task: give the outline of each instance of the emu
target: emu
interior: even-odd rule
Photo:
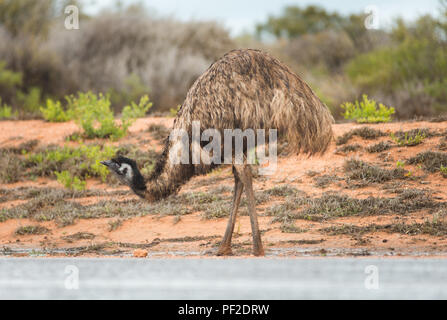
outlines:
[[[231,51],[215,62],[197,79],[188,92],[173,124],[173,129],[182,129],[191,134],[193,121],[200,121],[201,128],[212,128],[221,132],[227,129],[254,129],[277,129],[278,137],[286,139],[292,151],[297,153],[320,154],[325,152],[333,137],[332,126],[334,120],[329,111],[307,84],[284,64],[267,53],[257,50],[246,49]],[[174,163],[167,158],[174,142],[167,138],[163,152],[150,176],[145,179],[138,169],[135,161],[121,156],[103,162],[121,181],[129,186],[138,196],[149,201],[155,201],[176,193],[192,176],[207,173],[218,165],[211,164]],[[216,255],[232,255],[231,242],[241,196],[245,188],[252,232],[254,256],[263,256],[264,252],[257,217],[250,164],[245,160],[242,164],[233,162],[232,169],[235,183],[231,210],[225,234]]]

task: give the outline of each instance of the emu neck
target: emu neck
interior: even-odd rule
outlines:
[[[165,148],[164,152],[156,164],[155,168],[151,175],[147,180],[146,185],[146,190],[142,192],[142,197],[151,202],[165,198],[172,194],[175,194],[183,184],[187,182],[193,175],[194,170],[192,165],[175,164],[171,164],[167,158],[168,148]]]

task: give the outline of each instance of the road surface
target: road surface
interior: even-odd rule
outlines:
[[[0,299],[7,299],[394,299],[447,299],[447,259],[406,259],[332,258],[302,259],[135,259],[48,258],[0,258]]]

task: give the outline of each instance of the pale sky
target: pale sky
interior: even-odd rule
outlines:
[[[285,6],[290,5],[306,6],[312,4],[321,6],[330,11],[335,11],[344,14],[364,12],[367,7],[372,5],[377,8],[381,27],[387,27],[395,16],[401,16],[409,21],[422,14],[429,13],[436,15],[439,7],[439,0],[337,0],[308,0],[186,0],[120,0],[123,5],[135,3],[142,3],[160,16],[171,16],[184,21],[191,20],[216,20],[230,30],[234,36],[246,31],[252,32],[256,23],[264,22],[270,14],[278,15]],[[95,14],[108,7],[112,6],[117,1],[103,0],[81,0],[86,11],[91,14]]]

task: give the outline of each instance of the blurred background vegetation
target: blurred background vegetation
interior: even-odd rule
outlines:
[[[147,93],[154,105],[150,112],[166,112],[182,103],[188,89],[199,75],[215,60],[231,49],[240,48],[257,48],[265,50],[282,60],[308,82],[337,118],[341,117],[341,103],[361,98],[363,94],[395,108],[397,119],[433,116],[447,111],[447,0],[440,0],[438,16],[424,15],[410,22],[397,17],[392,27],[385,29],[369,30],[364,27],[365,14],[344,15],[316,6],[286,6],[280,15],[272,16],[256,26],[256,31],[235,37],[219,23],[211,21],[180,21],[173,18],[154,16],[142,6],[119,6],[96,15],[87,15],[77,1],[59,0],[0,0],[0,107],[9,118],[40,118],[39,108],[47,99],[64,100],[65,96],[79,92],[101,92],[109,95],[113,109],[118,112],[131,101],[137,101]],[[81,10],[81,26],[79,30],[65,30],[64,25],[64,7],[70,4],[76,4]]]

